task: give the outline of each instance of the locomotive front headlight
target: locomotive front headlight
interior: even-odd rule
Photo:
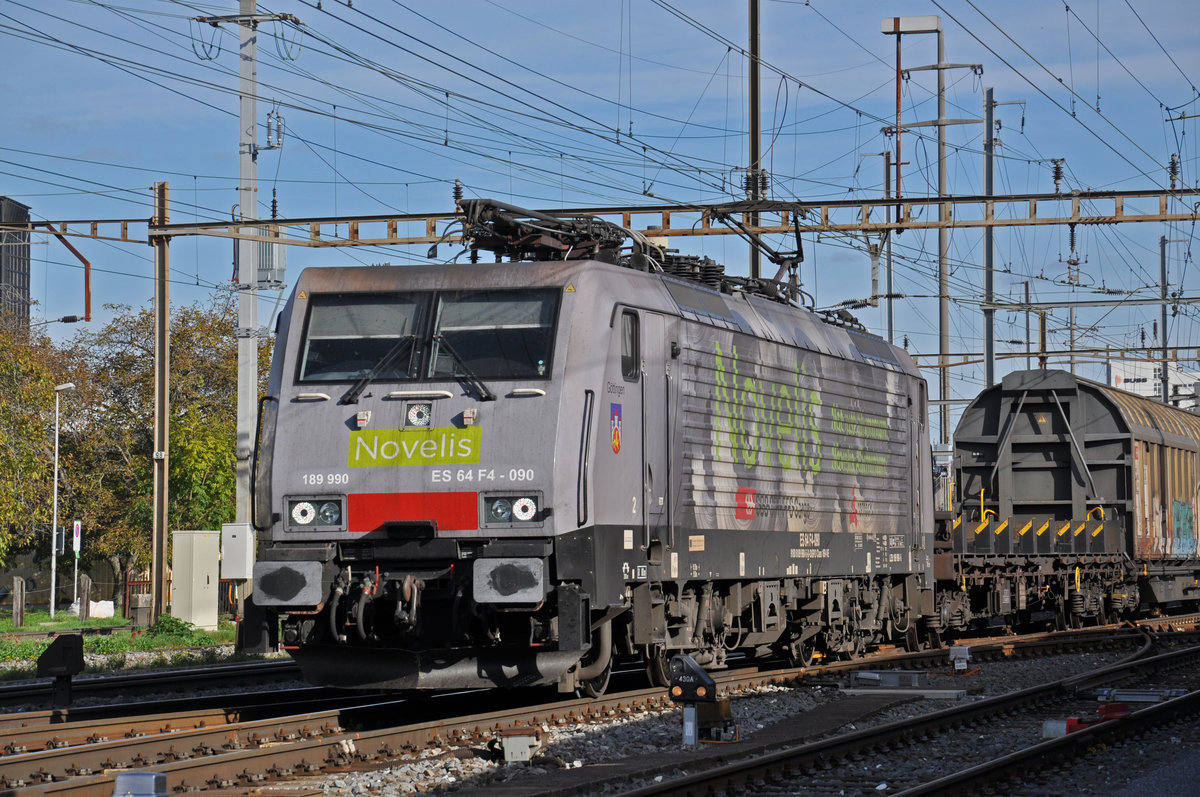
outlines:
[[[533,520],[537,513],[537,502],[531,497],[522,497],[515,500],[512,504],[512,513],[514,518],[519,521],[525,522]]]
[[[317,515],[320,521],[324,525],[335,525],[339,523],[341,519],[341,508],[339,503],[335,501],[326,501],[321,504],[317,511]]]
[[[510,499],[504,498],[497,498],[490,503],[488,512],[490,520],[494,522],[510,522],[513,514],[513,503]]]
[[[407,406],[406,421],[406,426],[415,427],[429,427],[432,415],[432,404],[425,402],[418,403],[412,403]]]
[[[308,501],[298,501],[291,504],[291,517],[294,523],[298,525],[311,525],[318,515],[313,504]]]

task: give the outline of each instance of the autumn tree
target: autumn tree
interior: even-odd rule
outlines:
[[[54,387],[70,379],[62,353],[53,347],[45,336],[16,324],[0,324],[0,564],[4,564],[13,549],[39,547],[49,552],[53,494]],[[62,457],[64,469],[69,465],[69,454]]]
[[[75,442],[80,469],[72,494],[93,533],[89,550],[105,558],[118,578],[114,600],[121,602],[129,569],[150,563],[153,504],[154,337],[153,310],[117,306],[112,320],[98,331],[77,335],[71,347],[93,378],[85,435]],[[223,289],[206,303],[171,310],[169,529],[217,529],[234,519],[237,364],[236,341],[236,292]],[[260,346],[260,373],[268,372],[269,345]]]

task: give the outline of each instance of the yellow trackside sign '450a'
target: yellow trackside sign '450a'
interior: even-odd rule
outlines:
[[[420,429],[388,429],[352,431],[350,435],[348,458],[348,467],[414,466],[479,463],[482,431],[479,427],[458,428],[454,427],[432,427]]]

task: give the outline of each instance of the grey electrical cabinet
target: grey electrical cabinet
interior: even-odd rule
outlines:
[[[204,530],[175,530],[173,538],[171,593],[171,614],[178,619],[183,620],[202,630],[217,630],[219,576],[220,532]]]
[[[255,557],[255,534],[251,523],[225,523],[222,527],[220,575],[222,579],[233,580],[251,580]]]

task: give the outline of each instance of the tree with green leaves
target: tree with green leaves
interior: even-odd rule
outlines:
[[[114,318],[100,330],[78,334],[69,347],[91,377],[85,391],[89,405],[77,438],[72,439],[73,453],[78,459],[72,485],[73,509],[91,531],[89,551],[106,559],[116,575],[115,602],[121,604],[129,569],[145,567],[150,560],[153,502],[154,343],[153,310],[116,306]],[[237,363],[236,342],[236,293],[231,288],[217,293],[208,304],[174,308],[171,315],[169,529],[217,529],[234,519]],[[269,342],[260,344],[260,374],[268,374]]]
[[[38,547],[48,553],[52,538],[51,531],[53,480],[54,409],[55,386],[70,379],[62,352],[51,345],[49,339],[39,334],[32,335],[19,325],[0,324],[0,564],[4,564],[12,550]],[[73,465],[69,454],[60,457],[62,471],[69,470]]]

